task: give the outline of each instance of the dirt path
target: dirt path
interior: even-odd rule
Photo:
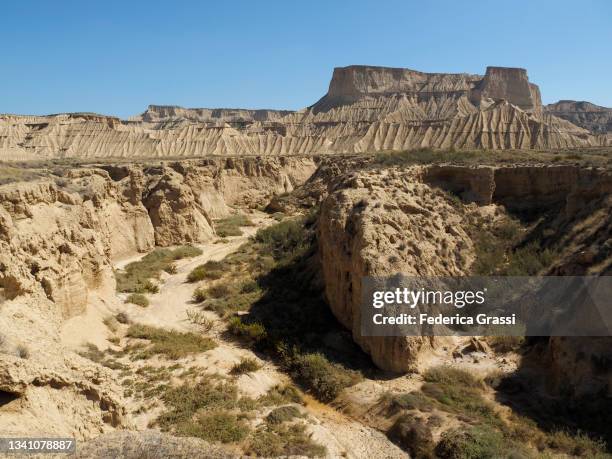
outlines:
[[[184,331],[202,331],[188,320],[187,311],[196,307],[192,300],[192,295],[197,285],[186,281],[188,274],[194,267],[212,260],[221,260],[234,252],[260,228],[275,222],[265,214],[250,215],[256,226],[243,228],[243,236],[227,238],[226,243],[215,240],[198,246],[203,252],[201,256],[176,261],[176,274],[163,273],[159,293],[148,296],[150,304],[145,308],[124,302],[126,294],[113,294],[113,298],[104,299],[98,298],[96,307],[82,316],[66,329],[65,336],[72,336],[71,343],[75,348],[78,340],[92,342],[102,348],[113,346],[107,341],[109,333],[102,321],[105,316],[125,311],[132,322]],[[406,458],[407,454],[388,440],[384,434],[360,423],[332,408],[307,397],[308,402],[304,408],[309,420],[308,428],[314,440],[326,446],[330,458],[344,457],[357,459],[374,457],[387,458]],[[182,368],[197,367],[203,372],[230,377],[231,368],[244,357],[253,358],[259,361],[262,369],[233,378],[242,395],[256,398],[266,393],[275,386],[289,382],[289,377],[270,362],[261,359],[250,350],[224,338],[225,322],[214,313],[206,311],[206,315],[213,323],[212,329],[205,333],[217,341],[217,347],[209,351],[183,359],[179,362]],[[128,396],[126,405],[134,427],[139,430],[146,429],[151,421],[159,415],[160,409],[153,401],[145,402]],[[165,361],[154,358],[143,361],[132,361],[126,358],[120,360],[134,376],[145,365],[161,366],[166,365]],[[129,263],[141,259],[144,254],[121,260],[114,265],[117,270],[123,268]],[[85,318],[88,326],[83,329]]]

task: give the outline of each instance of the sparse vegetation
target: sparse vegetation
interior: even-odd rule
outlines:
[[[117,271],[115,275],[117,282],[117,290],[121,292],[144,293],[144,292],[155,293],[158,291],[157,285],[150,281],[153,279],[158,279],[162,271],[172,272],[175,268],[174,261],[185,258],[198,256],[202,254],[201,249],[191,246],[181,246],[174,249],[157,249],[146,255],[139,261],[128,264],[123,271]]]
[[[214,225],[216,233],[219,237],[224,238],[231,236],[241,236],[242,232],[241,227],[254,226],[254,223],[246,216],[242,214],[237,214],[229,217],[217,220]]]
[[[203,280],[214,280],[218,279],[222,277],[222,270],[226,268],[226,266],[223,262],[215,261],[209,261],[205,263],[196,267],[188,274],[187,281],[191,283],[197,282]]]
[[[185,383],[179,386],[164,389],[160,395],[167,408],[157,419],[156,423],[163,431],[172,431],[179,435],[199,437],[209,441],[219,441],[224,443],[237,442],[242,440],[248,435],[250,430],[247,423],[238,416],[235,411],[251,410],[255,407],[254,402],[238,396],[238,390],[233,383],[208,376],[203,376],[196,382]]]
[[[16,348],[16,354],[19,358],[24,359],[29,359],[31,355],[29,348],[26,345],[22,344],[18,344]]]
[[[250,341],[254,343],[262,341],[266,336],[266,331],[262,324],[256,322],[252,323],[245,323],[238,317],[233,317],[228,324],[228,329],[233,335]]]
[[[145,295],[137,293],[131,293],[126,299],[126,303],[131,303],[142,307],[146,307],[149,306],[149,301],[147,297]]]
[[[180,332],[173,330],[169,330],[136,324],[129,327],[127,337],[149,340],[151,344],[140,352],[140,357],[147,358],[155,354],[163,355],[171,359],[175,359],[182,358],[190,354],[204,352],[214,348],[216,345],[213,340],[194,333]]]
[[[255,359],[251,358],[242,358],[239,362],[234,365],[230,371],[230,373],[236,375],[240,375],[249,373],[254,372],[260,369],[261,365]]]
[[[206,300],[207,299],[206,290],[200,287],[199,287],[194,290],[194,291],[192,295],[192,300],[196,303],[200,303]]]
[[[288,403],[295,403],[302,404],[303,400],[302,395],[296,387],[292,385],[286,385],[282,386],[277,386],[271,389],[258,400],[263,405],[280,405]]]
[[[121,324],[128,324],[131,322],[128,316],[125,312],[119,312],[115,317],[116,321]]]
[[[299,381],[321,400],[327,402],[331,401],[337,397],[342,390],[355,384],[361,380],[361,376],[358,372],[352,371],[345,368],[338,364],[331,363],[324,355],[319,353],[303,354],[296,353],[289,361],[285,361],[293,375]]]
[[[513,414],[504,419],[492,404],[484,395],[484,384],[480,379],[469,373],[459,369],[444,366],[432,368],[423,374],[425,382],[420,391],[403,394],[385,394],[381,399],[382,406],[388,406],[388,416],[394,416],[400,413],[387,435],[415,457],[465,458],[498,458],[503,451],[504,457],[533,457],[528,448],[532,447],[541,452],[551,452],[582,456],[595,457],[605,451],[605,444],[580,433],[570,433],[553,429],[548,432],[541,430],[535,422]],[[418,414],[402,415],[404,411],[427,413],[442,411],[448,413],[461,422],[461,426],[445,432],[432,453],[433,445],[423,422],[414,422]],[[497,387],[503,375],[494,375],[484,379],[493,387]]]
[[[106,316],[108,317],[104,318],[103,322],[108,329],[112,332],[115,333],[118,329],[118,321],[112,316]]]
[[[195,309],[187,309],[186,313],[188,320],[195,325],[199,326],[203,332],[208,332],[213,328],[214,324],[212,320],[207,318],[203,312]]]
[[[294,456],[323,457],[327,451],[325,447],[315,443],[311,439],[306,433],[304,425],[296,424],[288,426],[283,424],[277,425],[267,424],[259,428],[254,434],[248,447],[248,453],[264,457]]]
[[[388,433],[388,437],[402,448],[410,453],[410,457],[420,459],[431,458],[435,457],[433,450],[435,445],[431,430],[425,421],[421,418],[403,414],[397,418]]]
[[[442,459],[491,459],[498,458],[502,452],[507,453],[511,452],[509,446],[500,432],[485,426],[474,426],[467,429],[456,429],[445,432],[435,449],[435,454]]]
[[[207,289],[206,294],[209,298],[220,299],[228,296],[233,291],[227,285],[223,284],[214,285]]]
[[[274,409],[267,415],[266,420],[269,424],[275,425],[290,421],[295,418],[302,417],[300,410],[296,407],[292,405],[288,405],[286,406],[282,406]]]
[[[249,433],[250,429],[245,420],[240,419],[234,414],[226,412],[214,412],[210,413],[201,413],[196,416],[195,420],[180,424],[175,428],[178,435],[201,438],[208,441],[226,443],[238,442],[244,439]]]

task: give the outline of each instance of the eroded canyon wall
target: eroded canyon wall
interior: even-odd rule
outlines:
[[[156,246],[204,242],[214,237],[212,218],[229,215],[233,206],[263,207],[273,194],[289,191],[306,180],[316,167],[314,159],[280,158],[262,159],[245,158],[226,160],[220,159],[177,163],[103,164],[60,168],[44,172],[32,182],[20,182],[0,186],[0,397],[3,407],[0,423],[3,432],[18,435],[30,434],[87,437],[120,427],[126,427],[121,392],[106,369],[65,349],[60,341],[60,330],[65,320],[83,315],[95,305],[111,312],[115,294],[114,261],[151,250]]]
[[[451,354],[456,339],[435,337],[369,337],[361,335],[360,308],[362,297],[362,279],[366,276],[390,276],[399,273],[417,276],[468,276],[477,253],[473,242],[466,231],[470,224],[468,205],[476,210],[482,207],[484,218],[493,218],[496,206],[531,218],[545,215],[549,222],[548,230],[539,236],[544,247],[554,247],[557,254],[556,260],[542,275],[609,275],[612,271],[611,219],[612,201],[612,174],[602,169],[565,165],[510,166],[506,167],[435,165],[400,167],[375,167],[341,173],[332,182],[323,200],[319,222],[319,252],[327,299],[331,309],[340,322],[351,331],[354,339],[372,358],[376,365],[386,370],[400,372],[420,370],[436,353]],[[558,393],[572,386],[576,393],[610,391],[612,372],[600,368],[610,359],[609,338],[565,338],[552,337],[539,357],[550,374],[550,388]],[[465,204],[454,204],[442,190],[461,197]]]

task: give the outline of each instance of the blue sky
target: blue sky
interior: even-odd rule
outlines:
[[[545,104],[561,99],[587,100],[612,108],[612,2],[606,0],[474,1],[288,1],[103,1],[30,1],[5,2],[0,9],[0,113],[24,113],[41,114],[74,111],[91,111],[125,117],[142,112],[148,104],[173,104],[191,107],[231,107],[300,109],[315,102],[326,92],[333,67],[358,64],[406,67],[424,71],[483,73],[487,65],[527,67],[531,81],[540,85]]]

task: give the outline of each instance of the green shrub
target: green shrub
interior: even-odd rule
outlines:
[[[315,443],[312,440],[307,434],[305,430],[305,426],[298,424],[288,426],[282,425],[267,425],[257,430],[250,441],[247,451],[248,453],[263,457],[296,456],[319,457],[325,456],[327,452],[325,447]]]
[[[214,261],[210,261],[201,265],[200,265],[195,268],[188,274],[187,281],[191,283],[207,279],[208,280],[214,280],[218,279],[222,277],[222,270],[226,268],[227,265],[223,262]]]
[[[223,284],[220,284],[209,287],[206,292],[208,297],[218,299],[226,297],[231,294],[232,290],[227,286]]]
[[[142,285],[143,290],[146,292],[154,294],[159,292],[159,286],[150,280],[146,280]]]
[[[152,354],[160,354],[172,359],[176,359],[184,357],[188,355],[207,351],[214,348],[217,345],[210,339],[194,333],[179,332],[174,330],[168,330],[139,324],[131,325],[126,336],[133,338],[145,339],[150,341],[151,345],[144,350],[143,357],[146,357]]]
[[[492,459],[502,457],[507,457],[508,449],[508,445],[501,433],[485,426],[475,426],[465,430],[461,430],[457,429],[448,431],[443,434],[435,449],[435,454],[442,459]]]
[[[181,246],[171,251],[171,256],[173,260],[178,260],[186,258],[191,258],[202,255],[203,251],[199,248],[188,245],[184,245],[186,246]]]
[[[257,282],[253,280],[249,280],[241,284],[240,289],[239,288],[240,293],[252,293],[258,290],[259,286]]]
[[[388,437],[402,448],[410,453],[410,457],[418,459],[433,458],[435,445],[431,429],[420,419],[409,415],[404,414],[397,418],[392,426],[387,433]]]
[[[114,316],[108,316],[104,318],[103,322],[106,327],[112,332],[115,333],[118,329],[118,323]]]
[[[307,241],[305,241],[304,218],[298,218],[296,219],[286,220],[274,225],[258,230],[255,236],[255,241],[263,245],[268,252],[272,253],[275,259],[278,260],[292,256],[307,247]]]
[[[235,364],[230,371],[230,373],[236,375],[240,375],[250,373],[259,370],[261,366],[255,359],[251,358],[241,358],[240,362]]]
[[[283,386],[276,386],[268,391],[267,393],[259,398],[258,402],[263,405],[280,405],[288,403],[295,403],[302,404],[304,403],[302,395],[296,387],[292,385],[285,385]]]
[[[509,259],[508,264],[503,271],[503,274],[510,276],[532,276],[538,274],[545,268],[551,265],[556,257],[555,251],[548,249],[542,249],[539,241],[535,241],[515,250],[511,255]]]
[[[207,299],[207,295],[205,289],[204,289],[200,287],[195,289],[192,295],[192,300],[197,303],[201,303]]]
[[[228,331],[235,336],[242,338],[255,343],[261,341],[266,338],[266,331],[262,324],[258,323],[245,323],[238,317],[233,317],[228,324]]]
[[[572,435],[568,432],[563,430],[557,430],[548,435],[547,446],[557,451],[561,451],[572,456],[587,457],[596,457],[603,454],[606,450],[606,444],[601,440],[596,440],[581,432]]]
[[[254,223],[246,216],[242,214],[238,214],[226,218],[217,220],[214,225],[216,232],[218,236],[223,238],[231,236],[238,236],[242,235],[241,227],[254,226]]]
[[[229,443],[238,442],[244,439],[250,431],[248,424],[243,420],[238,419],[236,415],[224,412],[214,412],[212,413],[203,413],[197,416],[196,421],[188,421],[181,424],[177,427],[176,431],[178,435],[201,438],[207,441],[214,442]]]
[[[403,410],[418,410],[424,412],[431,412],[435,406],[435,402],[430,398],[419,392],[410,392],[410,393],[387,395],[383,397],[385,402],[389,405],[389,408],[392,413],[396,413]]]
[[[146,307],[149,305],[149,301],[146,296],[143,295],[138,293],[131,293],[126,299],[126,303],[130,303],[138,305],[142,307]]]
[[[360,375],[356,372],[346,369],[340,365],[329,362],[325,356],[319,353],[310,353],[312,354],[296,355],[292,358],[290,363],[292,372],[298,380],[321,400],[327,402],[334,400],[345,388],[353,385],[360,380]]]
[[[273,409],[266,417],[266,421],[270,424],[282,424],[283,422],[287,422],[297,417],[302,417],[300,410],[296,407],[292,405],[283,406]]]
[[[129,324],[130,322],[129,316],[124,312],[119,312],[115,317],[116,321],[122,324]]]
[[[459,369],[447,366],[439,366],[428,369],[423,375],[424,379],[427,382],[453,385],[453,384],[470,387],[481,387],[482,385],[481,381],[470,373],[464,370]]]
[[[123,271],[119,271],[115,273],[117,284],[117,291],[123,292],[143,293],[147,291],[151,293],[155,293],[159,290],[155,284],[151,282],[151,279],[158,279],[161,271],[166,270],[172,271],[173,262],[178,259],[200,255],[203,252],[197,248],[189,246],[182,246],[173,250],[159,248],[146,255],[139,261],[128,264]]]

